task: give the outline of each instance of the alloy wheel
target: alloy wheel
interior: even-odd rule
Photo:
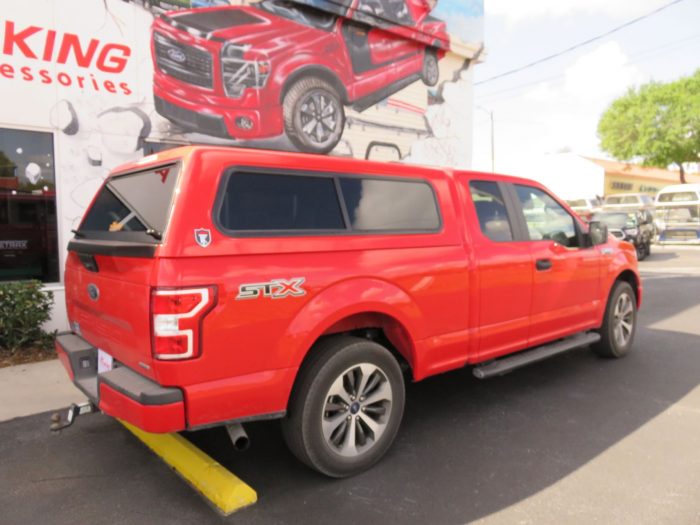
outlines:
[[[631,296],[626,293],[622,293],[618,298],[614,307],[613,332],[616,344],[620,347],[624,347],[630,340],[633,334],[634,312],[634,307]]]
[[[387,427],[393,396],[391,385],[384,372],[374,364],[361,363],[346,370],[333,382],[326,395],[322,413],[322,430],[325,441],[332,451],[344,457],[355,457],[368,451],[379,439]]]

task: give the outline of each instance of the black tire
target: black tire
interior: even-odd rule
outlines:
[[[307,77],[296,81],[285,94],[283,102],[283,115],[285,132],[295,147],[301,151],[306,152],[325,154],[333,150],[342,137],[345,123],[344,107],[338,93],[327,81],[314,77]]]
[[[651,239],[648,239],[645,245],[645,258],[651,255]]]
[[[637,258],[639,262],[645,259],[647,255],[647,246],[645,243],[640,241],[641,242],[636,245]]]
[[[340,478],[354,475],[369,468],[381,459],[394,441],[402,418],[405,400],[403,375],[396,359],[385,347],[367,340],[348,336],[336,336],[324,340],[314,347],[298,375],[291,397],[286,417],[282,421],[283,436],[291,452],[306,465],[330,477]],[[354,382],[353,388],[364,384],[366,397],[352,397],[352,406],[345,404],[340,397],[333,395],[334,389],[339,384],[345,393]],[[372,371],[366,378],[356,375],[361,366]],[[375,434],[367,424],[368,418],[374,427],[382,431]],[[381,402],[371,400],[381,398]],[[340,442],[334,443],[332,437]],[[355,380],[346,382],[351,377]]]
[[[439,80],[439,64],[437,56],[435,52],[429,49],[425,51],[421,76],[423,83],[430,87],[433,87],[437,85]]]
[[[613,287],[609,296],[602,325],[598,332],[602,339],[591,347],[598,356],[609,358],[618,358],[623,357],[630,351],[636,330],[637,310],[636,295],[631,285],[625,281],[617,281]],[[622,310],[626,310],[622,303],[631,305],[631,310],[622,317],[631,326],[627,333],[624,328],[619,325]],[[625,337],[621,339],[616,331],[620,329]]]

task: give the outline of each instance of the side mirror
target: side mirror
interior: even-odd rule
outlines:
[[[607,225],[602,223],[598,221],[591,221],[589,224],[589,237],[593,246],[604,244],[607,242],[608,236],[608,229]]]

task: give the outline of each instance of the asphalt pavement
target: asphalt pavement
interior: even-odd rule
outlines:
[[[464,369],[408,385],[406,413],[397,441],[386,458],[372,470],[348,480],[329,480],[305,468],[286,450],[276,421],[249,424],[252,446],[245,454],[232,451],[222,430],[216,429],[189,435],[192,440],[258,491],[259,503],[223,519],[125,429],[105,415],[87,415],[58,436],[48,433],[49,413],[0,422],[0,524],[215,523],[267,524],[271,523],[366,524],[382,523],[453,524],[476,522],[487,524],[533,523],[700,524],[700,250],[655,247],[650,258],[640,264],[644,279],[645,299],[633,352],[622,360],[601,360],[584,348],[495,379],[479,381]]]

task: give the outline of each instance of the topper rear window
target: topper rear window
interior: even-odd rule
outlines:
[[[78,236],[93,238],[154,241],[158,241],[167,227],[171,204],[179,170],[179,165],[169,165],[129,174],[114,176],[103,186],[86,215],[78,230]]]

